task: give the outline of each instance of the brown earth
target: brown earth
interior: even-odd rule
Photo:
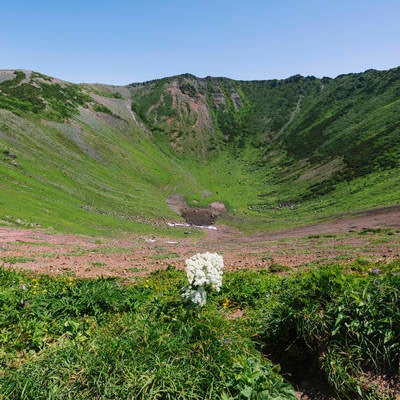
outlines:
[[[133,235],[119,239],[86,237],[73,235],[50,234],[42,230],[32,230],[0,227],[0,263],[20,269],[49,274],[72,274],[82,277],[111,276],[130,277],[147,274],[158,269],[163,269],[170,265],[179,268],[183,268],[185,259],[198,252],[212,251],[223,254],[227,271],[245,268],[280,270],[281,266],[292,267],[300,267],[310,263],[345,262],[360,258],[377,261],[385,261],[400,257],[400,206],[373,210],[362,214],[344,217],[334,221],[279,231],[258,233],[254,235],[245,235],[227,226],[217,226],[217,230],[205,230],[205,235],[201,237],[188,236],[182,239]]]
[[[214,202],[210,203],[208,207],[190,207],[187,203],[183,195],[178,193],[174,193],[167,199],[167,203],[172,210],[182,216],[188,224],[199,226],[204,226],[213,225],[218,217],[227,213],[227,210],[223,202]]]

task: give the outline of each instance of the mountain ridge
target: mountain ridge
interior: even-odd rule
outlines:
[[[46,220],[42,211],[26,210],[14,200],[23,193],[27,199],[33,196],[39,210],[59,196],[63,207],[70,209],[77,221],[68,228],[65,215],[52,209],[54,214],[45,225],[55,222],[56,229],[84,229],[77,220],[98,214],[88,224],[90,232],[96,231],[95,220],[106,230],[105,215],[109,216],[116,229],[144,229],[140,223],[147,221],[157,225],[160,219],[173,217],[164,200],[174,191],[184,194],[188,201],[200,205],[215,201],[225,201],[231,214],[247,221],[262,220],[268,229],[276,224],[301,224],[312,220],[309,212],[300,209],[315,208],[319,200],[328,202],[320,216],[324,218],[334,215],[336,208],[329,204],[333,201],[347,210],[395,204],[398,192],[392,188],[374,200],[368,185],[375,187],[397,183],[396,174],[400,164],[399,118],[400,104],[400,67],[385,71],[368,70],[363,73],[342,74],[335,78],[320,78],[295,75],[283,80],[243,81],[214,77],[197,78],[191,73],[122,86],[98,84],[75,84],[25,70],[0,70],[0,158],[1,186],[10,193],[7,201],[3,200],[3,221],[14,223],[23,214],[27,220]],[[52,171],[48,175],[34,163],[39,155]],[[37,185],[44,191],[50,186],[60,191],[42,199]],[[364,204],[358,204],[350,190],[366,194]],[[290,217],[290,207],[298,208],[294,218]],[[32,188],[28,196],[21,182]],[[71,209],[67,196],[76,203]],[[11,209],[16,216],[7,220]],[[16,154],[18,159],[10,159],[9,154]],[[10,187],[10,180],[19,183]],[[23,170],[24,161],[30,166]],[[201,193],[213,193],[208,197]]]

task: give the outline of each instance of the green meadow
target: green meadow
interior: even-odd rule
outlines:
[[[302,381],[308,382],[316,397],[330,394],[342,399],[395,399],[395,392],[389,388],[375,383],[374,377],[398,374],[399,368],[398,350],[400,345],[399,308],[400,266],[398,262],[384,265],[360,261],[342,266],[332,264],[317,268],[277,274],[268,270],[225,273],[221,292],[210,295],[203,309],[186,309],[181,303],[180,290],[186,283],[184,272],[172,269],[156,272],[148,277],[126,281],[100,278],[95,280],[77,279],[67,275],[55,278],[0,269],[1,303],[0,398],[5,399],[220,399],[295,399],[294,388]]]

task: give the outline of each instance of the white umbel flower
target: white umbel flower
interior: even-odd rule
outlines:
[[[193,288],[189,286],[182,289],[182,298],[183,298],[185,302],[191,303],[196,306],[202,307],[206,304],[207,294],[204,288],[203,287]]]
[[[202,287],[207,286],[214,290],[219,291],[222,285],[222,276],[223,272],[222,270],[224,265],[222,256],[216,253],[211,253],[207,252],[205,253],[199,253],[186,260],[186,272],[188,280],[191,286],[196,287]]]

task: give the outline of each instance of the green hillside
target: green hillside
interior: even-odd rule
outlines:
[[[183,170],[173,158],[162,153],[149,135],[143,132],[132,119],[129,100],[94,95],[78,86],[65,83],[56,83],[55,97],[47,93],[48,80],[32,73],[30,82],[20,88],[21,73],[17,73],[14,80],[1,83],[0,138],[1,209],[0,219],[7,223],[16,223],[23,226],[39,225],[69,232],[108,234],[120,231],[150,231],[156,225],[159,230],[165,229],[159,218],[174,216],[165,203],[165,199],[173,189],[181,185],[199,190],[188,172]],[[23,108],[20,103],[33,104],[35,98],[41,105],[37,108]]]
[[[365,73],[342,75],[334,79],[296,76],[283,80],[238,82],[225,78],[198,78],[189,74],[121,87],[95,84],[76,85],[29,71],[0,71],[0,219],[3,224],[50,227],[59,231],[106,235],[126,231],[167,233],[166,220],[179,218],[166,204],[167,197],[175,192],[184,194],[189,204],[206,205],[215,200],[223,201],[230,211],[224,221],[247,230],[270,229],[311,223],[345,213],[398,203],[400,192],[400,67],[387,71],[370,70]]]

